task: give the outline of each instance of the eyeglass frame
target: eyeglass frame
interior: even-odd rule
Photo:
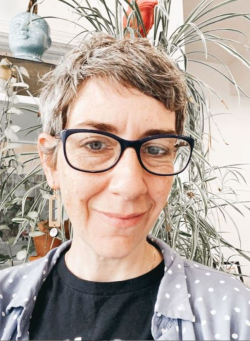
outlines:
[[[161,176],[173,176],[179,174],[185,170],[190,162],[195,143],[194,139],[190,136],[190,137],[186,136],[171,134],[163,134],[151,135],[141,139],[135,140],[127,140],[108,132],[92,129],[82,129],[65,129],[54,135],[55,139],[59,139],[62,141],[63,145],[64,156],[69,166],[76,170],[87,173],[101,173],[107,171],[112,168],[118,163],[122,156],[126,148],[132,148],[136,151],[137,157],[141,166],[148,172],[154,175]],[[75,133],[82,133],[80,132],[98,133],[96,134],[107,136],[112,138],[119,142],[121,149],[120,154],[118,158],[114,164],[110,167],[106,169],[99,171],[88,171],[80,169],[75,167],[69,162],[66,151],[66,141],[69,136]],[[158,139],[161,138],[173,138],[180,139],[184,140],[189,143],[190,149],[190,155],[186,165],[181,171],[169,174],[160,174],[152,172],[146,168],[141,159],[140,152],[141,146],[146,142],[154,139]]]

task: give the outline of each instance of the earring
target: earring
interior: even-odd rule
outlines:
[[[165,230],[166,241],[171,243],[172,239],[171,232],[171,229],[172,231],[169,219],[168,206],[168,202],[163,209],[164,212]]]
[[[50,195],[49,202],[49,227],[53,227],[50,231],[50,236],[52,232],[52,237],[54,237],[58,234],[58,230],[55,228],[61,226],[61,209],[62,211],[61,203],[61,199],[59,195],[56,190],[53,190],[53,195]],[[56,208],[57,210],[57,219],[53,220],[53,210],[54,212]]]

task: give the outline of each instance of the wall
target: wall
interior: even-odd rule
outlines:
[[[212,147],[210,151],[210,164],[217,166],[222,166],[236,164],[249,164],[241,167],[243,168],[242,173],[245,177],[247,185],[242,181],[241,185],[234,180],[224,185],[232,186],[234,190],[238,190],[238,200],[243,201],[250,201],[250,112],[249,114],[250,100],[246,97],[242,95],[240,107],[237,96],[231,94],[236,92],[232,90],[228,81],[224,79],[214,71],[201,65],[190,63],[189,68],[189,72],[191,72],[211,86],[226,104],[228,108],[214,95],[209,95],[208,100],[211,114],[215,115],[211,125],[213,141],[212,142]],[[222,231],[222,236],[229,242],[235,246],[249,252],[250,250],[249,244],[250,236],[250,211],[242,205],[237,205],[244,215],[244,217],[231,207],[228,207],[227,211],[235,221],[236,227],[228,217],[226,222],[221,215],[219,225],[219,231]],[[242,269],[245,274],[250,275],[250,262],[240,257],[236,257],[230,260],[239,260],[242,266]],[[218,182],[218,187],[213,186],[213,192],[220,194],[218,188],[222,188],[222,184]],[[227,250],[223,250],[226,257],[234,253]],[[219,64],[208,64],[223,71]],[[250,278],[244,280],[250,287]],[[238,235],[237,228],[240,236],[240,239]],[[233,195],[230,199],[234,199]]]

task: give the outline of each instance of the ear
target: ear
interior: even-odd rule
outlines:
[[[46,50],[49,49],[52,43],[52,41],[50,37],[49,35],[45,44]]]
[[[59,176],[57,166],[57,164],[53,163],[52,160],[54,159],[53,155],[48,155],[48,153],[46,153],[46,149],[51,148],[52,148],[57,145],[57,143],[56,139],[52,136],[46,133],[40,133],[38,137],[37,145],[38,151],[43,169],[46,176],[47,181],[49,185],[52,189],[59,189],[60,187]]]

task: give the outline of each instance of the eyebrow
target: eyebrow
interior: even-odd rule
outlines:
[[[86,120],[86,121],[79,123],[72,128],[76,129],[74,128],[80,128],[85,126],[89,126],[98,130],[99,130],[112,133],[114,134],[118,134],[118,129],[112,124],[94,121],[92,120]],[[146,137],[147,136],[165,134],[172,134],[176,135],[176,131],[170,129],[166,130],[162,129],[149,129],[142,134],[140,138]]]

